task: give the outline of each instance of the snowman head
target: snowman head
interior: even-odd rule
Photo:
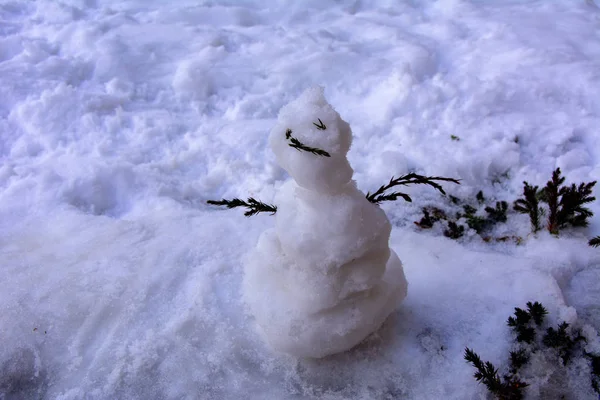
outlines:
[[[350,127],[325,99],[322,87],[312,87],[303,92],[301,96],[285,106],[280,110],[277,123],[271,131],[269,142],[276,156],[278,164],[287,171],[300,186],[310,190],[327,193],[334,193],[339,191],[352,179],[353,171],[346,157],[351,145],[352,135]],[[321,150],[328,155],[317,154],[301,149],[302,146]]]

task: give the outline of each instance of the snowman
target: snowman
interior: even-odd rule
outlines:
[[[270,134],[269,142],[278,163],[293,179],[283,185],[275,200],[276,204],[275,227],[263,233],[246,263],[243,285],[243,296],[262,336],[273,349],[298,357],[319,358],[350,349],[379,328],[407,295],[407,284],[400,259],[389,247],[391,224],[379,206],[369,201],[352,180],[353,171],[346,157],[353,139],[350,127],[324,98],[323,88],[315,87],[307,90],[297,99],[281,109],[277,122]]]

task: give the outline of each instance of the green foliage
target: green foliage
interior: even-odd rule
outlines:
[[[277,210],[276,206],[263,203],[251,197],[246,201],[236,198],[229,200],[224,199],[218,201],[212,200],[208,200],[207,203],[211,205],[225,206],[229,209],[240,207],[244,207],[248,209],[244,214],[246,217],[252,216],[261,212],[269,212],[275,214]]]
[[[538,191],[538,186],[531,186],[526,182],[524,182],[523,194],[524,198],[517,199],[513,204],[513,208],[515,211],[529,215],[532,229],[533,232],[537,232],[541,229],[540,224],[540,217],[542,210],[539,206],[539,198],[540,194]]]
[[[318,124],[313,122],[313,126],[314,125],[318,128],[316,129],[322,130],[326,130],[326,127],[324,123],[319,119],[318,120]]]
[[[412,184],[422,184],[429,185],[443,194],[446,194],[441,185],[435,181],[450,182],[460,184],[459,180],[451,178],[439,177],[430,177],[419,175],[414,173],[410,173],[396,178],[392,177],[389,183],[380,187],[376,192],[372,194],[369,191],[366,196],[369,201],[376,204],[385,201],[394,201],[398,199],[398,197],[402,197],[405,201],[412,202],[411,196],[401,192],[384,193],[390,188],[398,186],[404,186]]]
[[[438,221],[442,220],[447,221],[447,227],[444,231],[445,236],[453,239],[457,239],[463,236],[466,227],[457,221],[464,218],[466,225],[470,228],[474,230],[480,235],[489,230],[496,224],[500,222],[506,222],[507,218],[508,204],[502,200],[495,203],[495,207],[485,206],[485,198],[482,191],[478,191],[476,198],[479,207],[484,206],[487,216],[478,215],[479,209],[469,204],[463,204],[462,200],[454,196],[448,196],[452,204],[462,205],[462,212],[457,212],[454,218],[449,217],[445,212],[437,208],[431,207],[422,209],[424,215],[419,222],[414,221],[416,225],[424,229],[430,228]],[[506,237],[496,238],[496,241],[505,241],[514,237]],[[486,236],[482,239],[489,242],[492,238]],[[518,243],[520,238],[515,238]]]
[[[429,229],[433,227],[434,223],[438,221],[443,219],[447,219],[446,214],[441,210],[437,208],[434,207],[430,208],[422,208],[423,216],[419,222],[413,222],[418,226],[423,229]]]
[[[519,370],[522,367],[530,361],[530,355],[523,349],[518,349],[518,350],[510,352],[510,372],[515,375]]]
[[[558,352],[559,356],[566,365],[571,358],[572,352],[577,340],[581,340],[583,338],[579,335],[573,338],[569,335],[567,331],[569,324],[565,322],[559,325],[557,330],[551,327],[547,328],[546,334],[543,339],[543,344],[548,347],[555,348]]]
[[[292,136],[293,133],[291,129],[286,129],[285,135],[287,140],[288,140],[292,143],[288,143],[289,146],[299,151],[305,151],[319,156],[330,157],[330,155],[327,151],[320,149],[308,146],[299,141],[298,139]],[[314,125],[320,130],[327,130],[325,125],[319,118],[317,123],[313,122],[313,126]]]
[[[500,400],[519,400],[523,398],[522,390],[528,385],[519,379],[514,375],[505,375],[502,380],[498,374],[498,370],[490,361],[483,362],[478,354],[466,347],[464,357],[465,361],[473,365],[476,369],[474,376],[477,381],[484,384],[488,389],[492,393]]]
[[[588,218],[594,215],[585,205],[595,200],[591,194],[596,182],[582,183],[564,187],[565,177],[561,176],[560,168],[556,168],[553,173],[551,178],[542,190],[538,190],[538,186],[532,186],[524,181],[523,197],[514,202],[513,208],[520,213],[529,214],[533,233],[541,230],[540,217],[543,213],[543,209],[539,205],[540,200],[548,205],[548,213],[547,228],[550,233],[558,235],[559,231],[567,226],[580,227],[588,225]]]
[[[548,181],[541,195],[541,200],[549,205],[549,214],[547,228],[552,234],[558,234],[558,217],[559,195],[561,185],[565,182],[565,178],[561,177],[561,173],[559,167],[552,173],[552,179]]]
[[[532,303],[528,301],[527,306],[527,307],[529,314],[535,323],[536,325],[540,326],[543,322],[545,317],[548,313],[541,303],[537,302]]]
[[[499,222],[507,222],[507,213],[508,205],[506,201],[500,201],[496,203],[495,208],[491,207],[485,207],[485,211],[487,212],[488,216],[488,220],[496,223]]]
[[[587,243],[591,246],[594,247],[599,247],[600,245],[600,236],[597,236],[593,238]]]
[[[482,191],[481,190],[477,193],[476,198],[477,200],[480,205],[484,203],[485,203],[485,198]]]
[[[600,396],[600,356],[596,356],[589,354],[588,353],[588,357],[589,357],[591,361],[592,371],[592,386],[595,392],[597,392]]]
[[[330,157],[329,153],[325,151],[320,149],[307,146],[302,143],[297,139],[292,137],[290,140],[289,146],[298,150],[299,151],[304,151],[317,155],[326,157]]]
[[[516,338],[517,342],[530,344],[533,343],[536,337],[536,331],[530,322],[534,322],[538,327],[542,324],[547,311],[540,303],[536,302],[535,303],[527,302],[527,311],[517,307],[515,310],[514,316],[509,317],[507,323],[509,327],[511,327],[516,334]]]
[[[448,221],[448,226],[446,230],[444,230],[444,235],[449,238],[453,239],[457,239],[463,236],[465,228],[463,225],[459,225],[455,222],[453,221]]]
[[[467,223],[468,224],[469,228],[473,229],[479,234],[480,234],[485,230],[487,229],[489,225],[487,219],[483,217],[474,215],[466,215]]]
[[[535,329],[529,325],[530,318],[529,314],[518,308],[515,308],[515,317],[509,317],[507,322],[509,326],[513,329],[516,334],[516,340],[521,343],[532,343],[535,339]]]
[[[559,210],[557,214],[558,226],[561,228],[567,225],[578,227],[587,226],[588,224],[587,218],[588,218],[594,215],[588,208],[581,206],[594,201],[595,197],[591,196],[592,190],[596,183],[596,181],[586,183],[580,183],[577,187],[574,183],[569,187],[561,188],[561,198],[559,204]]]
[[[467,224],[469,228],[474,229],[480,235],[488,226],[488,221],[483,217],[476,215],[477,209],[472,206],[467,204],[463,206],[464,214],[457,213],[457,218],[459,219],[465,217]]]
[[[473,365],[478,370],[474,375],[478,382],[484,383],[497,399],[520,399],[524,395],[522,391],[528,384],[519,378],[519,371],[528,365],[531,360],[531,353],[542,353],[547,362],[553,363],[560,368],[565,368],[574,357],[585,358],[589,361],[591,376],[591,387],[600,395],[600,356],[587,353],[579,342],[585,342],[585,338],[576,330],[571,329],[568,323],[563,322],[556,329],[549,326],[540,340],[537,334],[543,332],[542,328],[547,311],[540,302],[527,302],[527,309],[515,308],[515,315],[508,317],[508,324],[516,334],[516,347],[509,355],[509,374],[500,379],[498,369],[489,362],[483,363],[479,357],[474,351],[467,348],[465,352],[465,360]],[[555,398],[563,398],[557,393]]]
[[[329,153],[323,150],[316,148],[310,147],[302,143],[296,138],[293,137],[292,134],[293,133],[291,129],[287,129],[285,133],[286,139],[290,141],[289,146],[294,148],[300,151],[305,151],[317,155],[326,157],[330,157]],[[320,119],[319,120],[320,125],[313,123],[318,128],[322,130],[327,129]]]
[[[455,135],[452,135],[450,136],[453,141],[460,141],[460,138],[459,137]]]
[[[547,227],[548,231],[553,234],[558,234],[560,230],[570,225],[574,227],[580,227],[589,225],[587,219],[593,215],[592,211],[582,205],[595,201],[595,197],[591,196],[592,190],[597,181],[587,183],[573,184],[570,186],[563,186],[565,179],[562,175],[559,167],[552,173],[552,179],[548,181],[541,195],[541,200],[548,204],[549,212]]]

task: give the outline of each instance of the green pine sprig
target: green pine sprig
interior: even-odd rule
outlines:
[[[485,207],[485,212],[486,211],[488,215],[488,219],[495,223],[500,222],[507,222],[507,213],[508,205],[506,201],[497,201],[495,208],[491,206]]]
[[[566,187],[561,190],[560,209],[558,213],[558,220],[561,228],[568,224],[576,227],[581,226],[587,226],[588,224],[587,218],[593,216],[593,212],[582,205],[595,201],[595,197],[591,196],[592,190],[596,183],[596,181],[586,183],[580,183],[577,187],[574,183],[570,187]]]
[[[299,151],[304,151],[317,155],[326,157],[330,157],[329,153],[325,151],[320,149],[307,146],[302,143],[297,139],[292,137],[290,140],[292,142],[288,145],[298,150]]]
[[[546,185],[541,194],[541,200],[548,204],[549,214],[547,228],[550,233],[557,235],[561,229],[569,225],[576,227],[587,226],[589,217],[593,216],[593,212],[582,205],[595,201],[595,197],[591,196],[593,188],[597,182],[581,183],[579,185],[563,186],[566,177],[561,176],[561,171],[558,167],[552,174],[552,178]]]
[[[540,193],[538,190],[538,186],[532,186],[527,183],[529,182],[524,182],[523,194],[524,198],[517,199],[513,205],[513,209],[518,212],[529,215],[532,229],[534,233],[541,229],[540,222],[540,215],[542,214],[542,210],[539,206],[539,201]]]
[[[597,236],[593,238],[587,243],[591,246],[594,247],[599,247],[600,245],[600,236]]]
[[[519,349],[514,351],[510,351],[510,372],[515,375],[522,367],[528,363],[530,359],[530,355],[527,353],[525,349]]]
[[[318,128],[316,129],[322,130],[326,130],[326,127],[324,123],[319,119],[318,120],[318,124],[313,122],[313,126],[314,125]]]
[[[600,355],[586,352],[585,345],[587,341],[580,329],[574,329],[566,322],[561,323],[557,328],[549,327],[543,331],[545,317],[548,313],[545,307],[539,302],[528,302],[526,309],[515,308],[514,316],[509,317],[508,323],[517,333],[517,346],[509,355],[508,374],[500,376],[496,367],[489,362],[483,362],[479,356],[472,350],[467,348],[464,355],[465,360],[473,365],[477,370],[474,375],[478,382],[485,384],[489,391],[498,399],[522,399],[524,395],[523,389],[528,386],[527,382],[522,381],[519,377],[520,370],[532,361],[532,355],[539,351],[556,358],[560,363],[562,367],[566,367],[573,358],[581,359],[585,357],[590,367],[590,382],[593,390],[600,395]],[[524,330],[528,330],[531,340],[523,340],[519,336]],[[556,398],[563,398],[560,393],[556,393]]]
[[[400,192],[384,193],[389,189],[393,187],[414,184],[424,184],[429,185],[443,194],[446,194],[442,187],[437,181],[442,181],[460,184],[459,180],[451,178],[439,177],[429,177],[420,175],[413,173],[407,174],[396,178],[392,177],[389,183],[380,187],[377,191],[372,194],[369,192],[366,196],[369,201],[376,204],[385,201],[394,201],[401,197],[408,202],[412,202],[411,198],[408,194]]]
[[[515,310],[514,316],[509,317],[507,323],[513,330],[516,334],[516,340],[519,342],[524,342],[530,344],[534,342],[536,336],[536,332],[535,328],[531,326],[530,322],[533,321],[538,327],[543,323],[547,310],[538,302],[533,303],[528,301],[527,306],[527,311],[517,307]]]
[[[464,359],[476,368],[474,376],[477,381],[484,384],[488,389],[492,393],[500,400],[521,400],[523,397],[523,389],[529,385],[521,380],[513,375],[504,376],[503,381],[499,376],[497,368],[490,361],[483,362],[478,354],[468,348],[465,349]]]
[[[568,363],[572,357],[575,346],[578,341],[586,341],[584,337],[579,333],[573,335],[568,333],[569,324],[567,322],[563,322],[555,329],[551,327],[547,329],[546,334],[543,338],[543,344],[548,347],[556,349],[560,358],[561,358],[564,364]]]
[[[463,236],[464,234],[465,229],[464,225],[460,225],[455,222],[456,221],[448,221],[447,227],[448,228],[444,230],[443,235],[451,239],[457,239]]]
[[[288,143],[289,146],[298,150],[299,151],[305,151],[317,155],[326,157],[330,157],[330,155],[327,151],[320,149],[308,146],[299,141],[298,139],[292,136],[292,129],[287,129],[285,134],[287,139],[292,143]],[[322,129],[325,129],[324,124]]]
[[[244,214],[245,216],[249,217],[257,214],[261,212],[268,212],[272,214],[275,214],[277,210],[276,206],[263,203],[251,197],[246,201],[236,198],[229,200],[224,199],[218,201],[212,200],[208,200],[207,203],[213,205],[221,206],[225,206],[229,209],[239,207],[244,207],[248,209]]]
[[[540,303],[536,301],[537,302],[531,303],[533,302],[527,302],[527,307],[529,314],[537,326],[541,326],[548,312],[544,306]]]

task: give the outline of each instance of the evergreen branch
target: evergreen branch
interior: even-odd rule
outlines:
[[[490,388],[490,391],[494,391],[489,387],[495,387],[497,388],[501,386],[501,381],[499,376],[498,371],[495,367],[491,362],[483,362],[478,354],[469,348],[465,348],[464,359],[475,367],[477,371],[473,374],[477,381],[483,383]]]
[[[485,198],[482,191],[481,190],[476,194],[476,198],[479,204],[483,204],[485,202]]]
[[[599,247],[600,245],[600,236],[597,236],[593,238],[587,243],[591,246],[594,247]]]
[[[570,336],[566,331],[569,326],[569,324],[565,322],[561,323],[556,331],[553,327],[548,328],[546,334],[543,339],[543,344],[548,347],[557,349],[559,356],[563,359],[563,363],[567,364],[570,359],[573,348],[575,344],[574,340]]]
[[[541,200],[547,203],[549,208],[549,214],[547,227],[549,232],[553,234],[558,234],[559,228],[558,214],[559,198],[560,186],[565,182],[565,178],[561,176],[560,168],[557,168],[552,175],[552,179],[548,181],[542,193]]]
[[[558,213],[558,221],[561,228],[570,223],[573,226],[588,226],[587,218],[593,216],[593,213],[588,208],[581,206],[595,200],[595,197],[591,196],[592,190],[596,183],[596,181],[586,183],[580,183],[578,187],[574,184],[569,187],[562,188],[560,192],[561,196],[560,203],[560,209]]]
[[[305,145],[299,141],[298,140],[298,139],[292,137],[290,140],[292,143],[288,145],[298,150],[299,151],[306,151],[316,155],[328,157],[330,157],[329,153],[323,150],[317,148],[313,148]]]
[[[500,400],[519,400],[523,398],[522,389],[529,385],[514,376],[504,376],[504,383],[498,374],[498,369],[489,361],[484,363],[478,355],[473,350],[466,348],[465,350],[464,359],[475,367],[477,371],[474,374],[475,379],[479,382],[484,384],[488,389],[492,393]]]
[[[496,203],[496,207],[485,207],[485,211],[488,213],[488,217],[491,221],[495,223],[500,222],[506,222],[507,218],[506,212],[507,214],[508,205],[506,201],[500,201]]]
[[[376,201],[370,201],[374,203],[377,203],[385,201],[394,201],[398,199],[398,197],[402,197],[405,201],[409,202],[413,202],[410,196],[404,193],[400,192],[393,192],[393,193],[382,195],[378,197]]]
[[[458,225],[456,222],[452,221],[448,221],[448,225],[447,229],[443,232],[446,237],[453,239],[457,239],[463,236],[465,229],[466,228],[462,225]]]
[[[447,217],[444,211],[438,208],[433,207],[431,208],[422,208],[423,216],[419,222],[413,222],[421,228],[426,229],[432,228],[434,223],[441,220],[447,220]]]
[[[600,395],[600,356],[595,356],[591,354],[586,355],[590,358],[592,370],[592,377],[591,375],[592,386],[593,390]]]
[[[540,326],[542,324],[545,317],[548,313],[548,312],[544,306],[540,303],[536,301],[537,302],[531,303],[532,302],[527,302],[527,306],[529,313],[529,314],[534,321],[536,325]]]
[[[330,157],[329,153],[323,150],[316,148],[310,147],[302,143],[296,138],[292,137],[292,130],[287,128],[285,135],[286,135],[286,139],[292,141],[288,145],[300,151],[306,151],[319,156]]]
[[[546,185],[542,192],[541,200],[547,203],[549,208],[548,229],[552,234],[558,234],[559,230],[569,225],[574,226],[587,226],[589,217],[593,216],[593,212],[582,205],[595,201],[595,197],[591,196],[592,190],[596,183],[596,181],[585,183],[580,183],[578,186],[574,184],[570,186],[562,186],[565,180],[561,175],[560,167],[553,172],[552,178]]]
[[[543,317],[538,316],[541,311],[535,310],[537,316],[534,318],[531,313],[520,308],[515,308],[514,317],[509,317],[507,323],[513,330],[516,334],[516,340],[519,342],[524,342],[529,344],[533,343],[535,339],[536,333],[535,329],[528,325],[533,317],[535,320]]]
[[[454,182],[452,183],[460,184],[459,180],[451,178],[439,177],[428,177],[412,173],[401,176],[397,178],[392,177],[389,183],[380,187],[376,192],[372,194],[369,191],[366,196],[370,202],[377,204],[383,201],[395,200],[400,197],[407,201],[412,201],[410,197],[404,193],[396,192],[389,195],[385,195],[385,191],[393,187],[397,186],[415,184],[424,184],[429,185],[443,194],[446,194],[441,185],[434,181]]]
[[[530,357],[528,353],[523,349],[518,349],[520,350],[510,352],[510,372],[515,375],[519,370],[522,367],[529,362]]]
[[[526,181],[524,183],[523,193],[524,197],[516,200],[513,205],[514,210],[521,213],[528,214],[530,218],[530,222],[534,233],[540,230],[540,223],[539,219],[541,212],[539,205],[539,197],[538,186],[530,186]]]
[[[270,212],[271,214],[275,214],[277,210],[276,206],[263,203],[251,197],[246,201],[236,198],[229,200],[224,199],[218,201],[212,200],[208,200],[207,203],[213,205],[221,206],[225,206],[229,209],[240,207],[245,207],[249,209],[243,214],[248,217],[252,216],[261,212]]]
[[[319,124],[313,122],[313,126],[314,125],[318,128],[316,129],[322,130],[326,130],[326,127],[324,123],[319,119],[318,118]]]

